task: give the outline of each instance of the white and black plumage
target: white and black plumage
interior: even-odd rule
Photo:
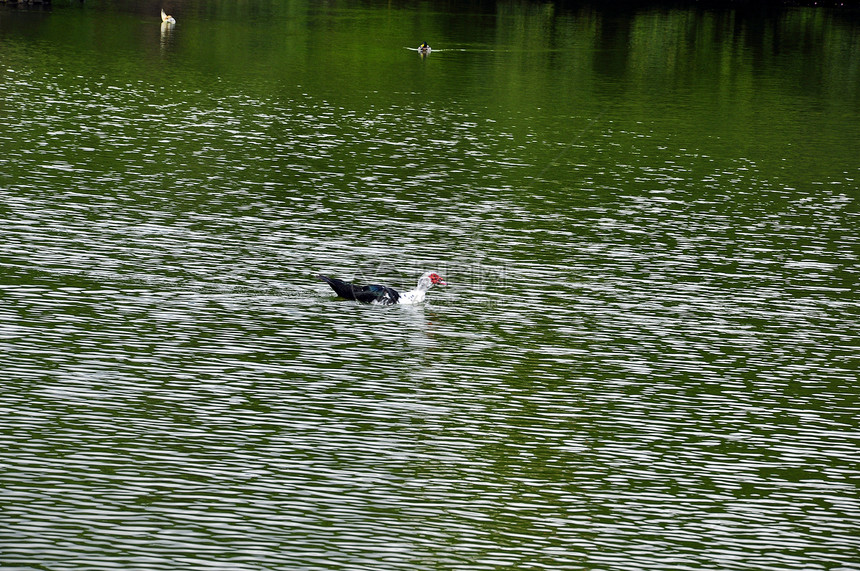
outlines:
[[[363,303],[389,305],[398,304],[415,304],[423,302],[427,291],[434,285],[447,285],[437,272],[427,272],[420,277],[416,289],[401,293],[391,287],[375,284],[361,286],[323,275],[318,275],[319,279],[328,283],[338,296],[347,299],[355,300]]]

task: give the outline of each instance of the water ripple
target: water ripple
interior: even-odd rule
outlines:
[[[856,338],[858,239],[854,201],[842,183],[793,187],[749,159],[681,150],[646,127],[610,126],[564,156],[551,147],[537,160],[526,140],[544,139],[535,125],[508,117],[487,118],[455,104],[431,108],[406,100],[392,108],[348,109],[318,96],[261,98],[234,92],[215,101],[200,88],[168,94],[146,82],[117,85],[81,77],[63,83],[35,73],[13,73],[0,91],[20,120],[3,124],[3,135],[22,143],[0,195],[2,203],[0,346],[4,360],[2,566],[63,569],[208,567],[332,569],[665,568],[776,569],[857,568]],[[370,307],[335,301],[317,271],[410,285],[428,266],[440,269],[452,286],[434,289],[422,307]]]

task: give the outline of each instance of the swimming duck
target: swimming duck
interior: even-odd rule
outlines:
[[[398,304],[417,304],[424,301],[426,292],[434,285],[447,285],[437,272],[426,272],[420,277],[416,288],[402,294],[390,287],[375,284],[364,286],[356,285],[323,275],[318,275],[319,279],[329,284],[339,297],[355,300],[363,303],[387,305]]]
[[[173,17],[173,16],[166,14],[162,8],[161,13],[162,21],[163,23],[174,24],[176,23],[176,21]]]
[[[421,53],[426,54],[431,52],[431,47],[425,42],[424,42],[418,47],[418,51]]]

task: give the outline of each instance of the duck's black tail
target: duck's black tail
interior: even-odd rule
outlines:
[[[334,278],[333,278],[320,274],[317,278],[329,284],[338,296],[348,299],[356,299],[353,284]]]
[[[364,303],[376,303],[386,305],[397,304],[400,296],[397,291],[391,288],[374,284],[366,286],[359,286],[320,274],[317,278],[329,284],[338,296],[346,299],[355,300]]]

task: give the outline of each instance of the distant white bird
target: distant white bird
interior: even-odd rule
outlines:
[[[176,23],[176,21],[173,17],[173,16],[166,14],[162,8],[161,13],[162,21],[163,23],[174,24]]]

